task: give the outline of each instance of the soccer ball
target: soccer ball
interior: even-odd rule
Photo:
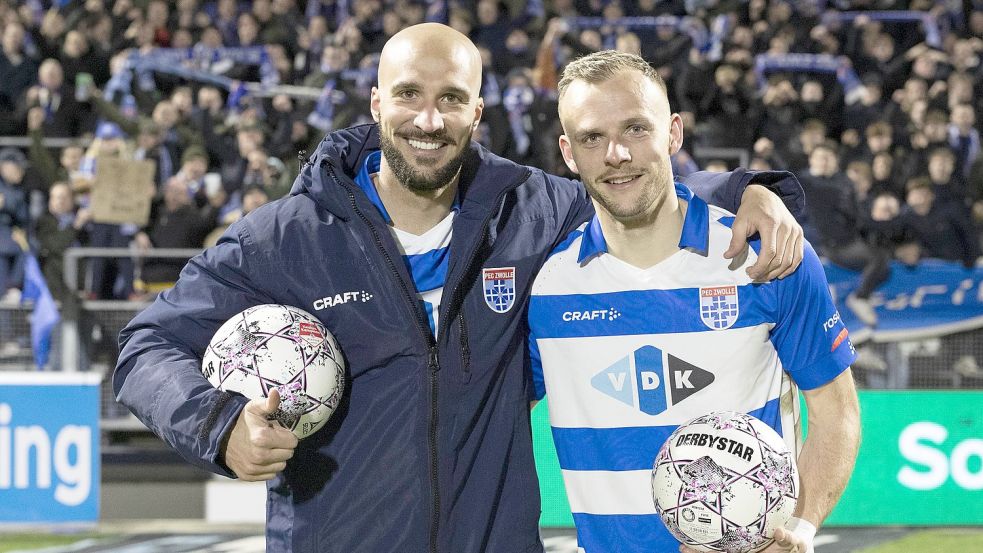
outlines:
[[[345,364],[335,338],[314,316],[300,309],[284,305],[266,304],[249,308],[228,320],[215,333],[203,357],[202,372],[211,384],[221,390],[240,393],[250,399],[267,397],[272,389],[277,388],[281,397],[280,407],[273,417],[301,439],[319,430],[336,409],[344,389]]]
[[[758,419],[746,414],[733,412],[714,412],[694,419],[678,427],[663,445],[655,461],[652,473],[652,488],[655,507],[668,529],[676,539],[696,550],[735,553],[757,552],[771,543],[774,531],[785,524],[792,515],[799,492],[799,479],[793,456],[778,433]]]

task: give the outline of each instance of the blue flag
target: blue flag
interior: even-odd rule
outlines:
[[[31,340],[35,361],[39,369],[43,369],[47,363],[50,351],[52,331],[61,319],[54,300],[48,288],[37,261],[33,254],[25,252],[24,286],[21,301],[33,300],[33,310],[30,317],[31,329]]]

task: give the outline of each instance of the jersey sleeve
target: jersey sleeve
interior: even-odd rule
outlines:
[[[800,267],[790,276],[773,284],[779,287],[777,294],[777,322],[771,333],[771,340],[786,371],[800,388],[807,390],[818,388],[833,380],[855,360],[856,354],[845,327],[829,293],[828,285],[822,265],[812,246],[806,241],[804,258]]]

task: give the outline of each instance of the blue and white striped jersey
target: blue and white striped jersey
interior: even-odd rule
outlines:
[[[377,151],[367,157],[362,168],[354,180],[379,210],[389,227],[400,248],[403,259],[411,275],[419,298],[427,315],[431,330],[435,335],[438,322],[438,312],[446,278],[453,221],[460,207],[456,199],[449,214],[439,223],[423,234],[418,236],[395,228],[389,215],[379,196],[372,179],[372,175],[378,173],[381,163],[382,151]]]
[[[756,262],[755,250],[740,262],[723,258],[731,237],[732,214],[708,205],[681,184],[676,184],[676,195],[688,204],[677,252],[651,268],[639,269],[609,255],[597,217],[583,225],[554,250],[534,282],[529,310],[533,386],[538,399],[548,394],[551,426],[581,549],[589,553],[621,553],[674,551],[679,547],[655,512],[650,483],[652,464],[664,440],[679,424],[713,410],[733,410],[753,414],[783,434],[792,451],[797,451],[798,388],[811,389],[827,384],[847,368],[856,356],[830,297],[822,265],[809,245],[800,269],[781,281],[753,284],[744,269]]]

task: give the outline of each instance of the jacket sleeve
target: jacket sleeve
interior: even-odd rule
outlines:
[[[548,193],[552,196],[551,201],[558,225],[556,234],[553,241],[553,248],[565,239],[567,235],[594,215],[594,208],[583,184],[579,181],[574,181],[561,177],[544,173]]]
[[[251,306],[276,302],[257,285],[258,280],[249,267],[248,259],[258,253],[246,230],[245,221],[229,229],[216,246],[190,260],[173,289],[164,293],[147,309],[138,315],[120,332],[120,358],[113,376],[113,387],[117,400],[128,408],[149,428],[192,464],[225,476],[234,476],[219,460],[220,447],[223,439],[233,426],[247,399],[239,395],[220,391],[212,387],[200,371],[202,355],[216,329],[232,316]]]
[[[760,184],[777,194],[795,218],[800,221],[804,220],[805,210],[805,195],[799,182],[792,173],[785,171],[750,171],[740,168],[731,172],[715,173],[702,171],[690,174],[682,180],[694,193],[708,203],[725,209],[733,213],[737,212],[743,192],[749,184]]]

